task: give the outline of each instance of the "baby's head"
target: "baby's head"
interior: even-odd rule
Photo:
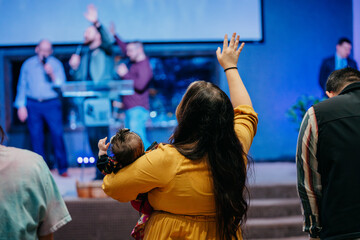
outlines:
[[[117,133],[112,137],[110,141],[111,145],[111,150],[115,157],[115,160],[120,163],[122,167],[124,167],[132,163],[133,162],[142,155],[144,154],[144,146],[142,141],[140,137],[136,133],[132,132],[128,129],[124,128],[117,131]]]

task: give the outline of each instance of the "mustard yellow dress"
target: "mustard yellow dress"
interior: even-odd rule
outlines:
[[[160,143],[159,148],[143,156],[130,165],[122,169],[116,174],[110,174],[105,176],[103,184],[103,189],[107,195],[121,202],[127,202],[135,199],[139,193],[144,193],[149,192],[148,199],[154,210],[149,220],[146,224],[145,233],[145,239],[151,240],[180,239],[190,239],[201,240],[216,239],[215,205],[211,175],[205,159],[194,161],[186,158],[182,155],[170,144],[164,145]],[[258,120],[257,116],[252,107],[246,105],[242,105],[234,108],[235,118],[235,131],[246,152],[248,152],[256,132]],[[240,229],[237,234],[239,239],[243,239],[242,238]]]

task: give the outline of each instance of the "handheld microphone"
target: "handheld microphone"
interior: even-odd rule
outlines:
[[[82,44],[78,45],[78,46],[75,53],[76,55],[80,55],[83,45],[84,44]]]
[[[44,56],[41,60],[42,63],[45,68],[45,64],[46,64],[48,59],[46,59],[48,58]],[[45,73],[45,78],[46,76],[47,81],[51,82],[51,81],[50,77],[48,73]]]
[[[47,57],[43,57],[41,61],[44,65],[47,63]]]

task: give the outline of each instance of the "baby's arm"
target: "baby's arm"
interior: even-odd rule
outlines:
[[[98,156],[101,157],[99,156],[107,154],[107,151],[110,144],[110,142],[109,142],[106,144],[107,137],[104,138],[99,140],[98,145],[99,151]]]
[[[107,153],[107,151],[109,147],[110,142],[109,142],[106,144],[107,137],[104,138],[99,140],[98,145],[99,151],[98,156],[98,160],[96,164],[97,168],[105,175],[110,173],[113,172],[113,169],[115,165],[108,156]]]

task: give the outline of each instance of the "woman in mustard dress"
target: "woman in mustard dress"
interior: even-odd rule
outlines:
[[[170,140],[170,144],[160,144],[157,149],[146,154],[115,174],[109,174],[104,177],[103,189],[107,195],[119,201],[124,202],[135,200],[138,194],[148,192],[148,199],[154,210],[146,224],[144,239],[154,240],[177,239],[219,239],[223,240],[234,239],[242,239],[241,227],[246,219],[247,205],[246,199],[247,155],[256,131],[258,120],[257,115],[253,109],[250,98],[236,68],[239,56],[244,44],[239,47],[239,37],[234,33],[229,43],[225,34],[223,49],[218,48],[216,52],[219,63],[224,68],[229,86],[231,102],[225,93],[212,83],[201,81],[194,82],[188,88],[176,111],[178,125]]]

